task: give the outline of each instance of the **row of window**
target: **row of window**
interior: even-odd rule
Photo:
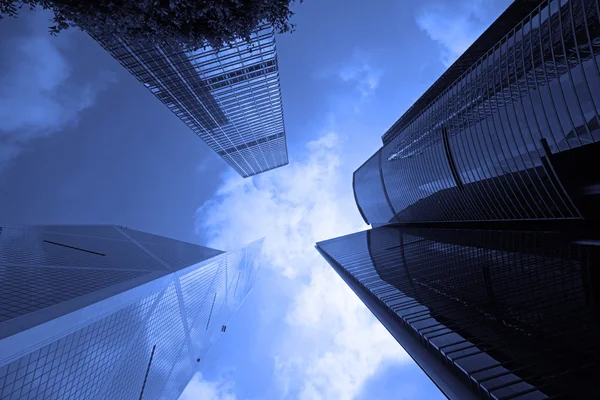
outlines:
[[[397,137],[381,149],[379,154],[361,167],[355,174],[355,191],[358,203],[368,223],[384,223],[390,221],[445,221],[580,218],[579,213],[557,179],[548,163],[552,154],[591,144],[600,140],[600,18],[595,0],[554,0],[542,4],[536,12],[516,26],[514,30],[408,124]]]
[[[325,252],[396,316],[399,328],[410,332],[421,340],[421,345],[441,357],[440,363],[462,374],[466,383],[471,382],[477,392],[490,398],[529,398],[536,392],[539,399],[550,395],[577,396],[595,388],[586,377],[596,375],[600,367],[596,356],[599,349],[596,339],[600,329],[593,306],[593,296],[589,289],[589,275],[599,256],[596,247],[574,245],[567,236],[554,233],[529,232],[452,230],[382,227],[318,243],[319,248]],[[426,364],[425,370],[438,368]]]

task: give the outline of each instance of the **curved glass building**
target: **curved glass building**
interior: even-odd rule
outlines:
[[[448,398],[461,400],[478,399],[510,400],[598,398],[600,394],[598,382],[600,349],[598,338],[600,334],[599,288],[600,240],[579,240],[578,234],[552,231],[533,231],[408,227],[389,225],[317,243],[317,248],[329,263],[413,359]]]
[[[600,13],[597,0],[555,0],[551,1],[516,1],[383,136],[384,146],[354,173],[353,184],[357,203],[366,223],[505,220],[580,219],[588,212],[586,200],[580,199],[580,192],[590,188],[572,187],[569,177],[575,165],[597,150],[581,148],[596,147],[600,137]],[[576,169],[583,170],[591,166],[579,165]]]
[[[446,396],[451,399],[514,400],[600,398],[600,271],[600,5],[598,0],[515,0],[464,54],[423,94],[383,136],[383,146],[353,174],[353,190],[360,213],[373,229],[317,243],[318,251]]]

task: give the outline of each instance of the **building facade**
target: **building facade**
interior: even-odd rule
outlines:
[[[363,219],[373,229],[318,243],[316,248],[445,395],[452,399],[545,399],[600,398],[600,344],[600,208],[600,52],[600,6],[597,0],[516,0],[404,114],[382,137],[383,147],[353,173],[354,197]]]
[[[253,282],[263,241],[255,242],[241,249],[225,252],[117,226],[41,226],[37,227],[3,227],[0,231],[0,399],[140,399],[177,398],[202,364],[203,358],[226,328],[228,322],[246,297]]]
[[[582,154],[596,153],[600,136],[600,11],[596,0],[563,0],[543,1],[517,0],[509,8],[383,136],[384,146],[354,173],[353,184],[357,202],[366,223],[504,220],[539,220],[595,218],[595,207],[588,207],[597,190],[580,182],[575,187],[570,180],[575,162],[587,160]],[[586,173],[592,181],[599,177],[586,170],[594,165],[579,165],[577,170]]]
[[[96,39],[104,48],[234,169],[244,178],[288,164],[288,159],[274,30],[269,25],[262,25],[252,36],[250,42],[239,40],[231,46],[216,50],[210,47],[192,52],[187,52],[172,46],[161,47],[127,42],[121,39],[111,41]]]
[[[444,394],[451,399],[496,399],[599,398],[600,388],[597,379],[600,373],[600,346],[597,339],[600,334],[600,271],[600,240],[583,239],[576,234],[563,232],[431,228],[389,225],[318,243],[317,249]]]

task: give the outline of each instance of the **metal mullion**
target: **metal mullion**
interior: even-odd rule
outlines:
[[[175,72],[181,81],[186,84],[190,93],[194,93],[194,92],[187,82],[185,78],[178,72],[176,67],[171,61],[168,57],[166,53],[159,48],[157,48],[158,51]],[[195,96],[198,102],[204,109],[206,113],[210,116],[217,127],[220,127],[220,126],[216,119],[212,114],[211,110],[208,109],[200,99],[199,97]],[[221,132],[228,138],[228,137],[221,127]],[[217,141],[223,151],[225,150],[219,142]],[[227,110],[222,110],[225,115],[227,115]],[[208,134],[212,136],[211,132]]]
[[[496,98],[497,96],[495,86],[491,91],[489,86],[490,74],[493,79],[494,74],[494,65],[493,63],[495,50],[492,48],[485,58],[485,74],[482,79],[485,83],[486,92],[484,101],[482,102],[485,117],[484,120],[490,137],[499,136],[496,127],[495,127],[493,102],[497,102]],[[515,192],[510,186],[506,187],[506,180],[502,178],[503,174],[498,170],[498,166],[491,159],[492,153],[488,145],[488,141],[483,140],[487,153],[487,158],[484,153],[483,157],[490,166],[491,164],[490,170],[491,172],[493,167],[494,178],[498,179],[507,198],[510,198],[509,191]],[[508,200],[503,198],[503,201],[506,205],[506,209],[513,219],[517,219],[517,215],[513,211],[513,207]],[[498,151],[493,144],[491,146],[496,154]],[[492,131],[490,124],[490,118],[494,127],[494,131]],[[487,116],[486,103],[489,108],[489,116]],[[481,126],[482,132],[484,129],[483,122],[482,121]],[[490,67],[490,60],[492,60],[492,67]],[[483,68],[483,59],[482,61],[482,70]]]
[[[550,53],[552,58],[552,64],[554,67],[555,78],[557,81],[557,87],[561,93],[564,106],[573,132],[575,132],[575,126],[570,112],[568,108],[560,80],[560,74],[558,71],[557,64],[555,56],[554,47],[554,43],[552,35],[552,23],[551,25],[552,18],[550,3],[548,6],[548,17],[547,21],[549,38],[548,37]],[[571,146],[567,137],[563,130],[564,137],[568,148],[569,148],[570,150]],[[562,123],[557,109],[557,120],[562,128]],[[550,83],[548,83],[549,92],[551,93]],[[560,4],[559,4],[557,13],[560,13]],[[559,2],[560,3],[560,0],[556,0]],[[580,145],[582,144],[580,140]],[[562,41],[562,37],[560,40]]]
[[[462,167],[466,167],[466,171],[461,172],[468,176],[469,172],[475,169],[470,156],[472,152],[470,148],[471,141],[465,139],[467,130],[464,117],[461,118],[461,114],[468,114],[469,94],[470,83],[468,81],[469,73],[465,73],[459,81],[453,85],[457,91],[457,101],[454,103],[458,106],[454,111],[452,117],[447,120],[448,125],[454,124],[455,137],[458,137],[457,153],[458,159],[462,161]],[[464,191],[461,191],[460,197],[467,209],[467,216],[463,215],[461,219],[471,219],[479,213],[488,214],[482,206],[480,196],[475,195],[475,200],[469,196],[465,196]],[[456,183],[459,190],[463,179],[459,170],[457,173],[461,181]],[[448,134],[448,142],[451,143],[451,136]]]
[[[568,55],[565,44],[565,34],[563,29],[561,0],[558,0],[558,17],[560,33],[560,38],[559,40],[562,48],[567,69],[567,72],[576,101],[583,123],[585,129],[591,138],[592,135],[587,125],[587,121],[575,86],[572,75],[571,68],[570,68]],[[573,32],[573,39],[577,56],[581,66],[581,61],[577,47],[575,32]],[[568,104],[565,97],[565,105],[568,113],[571,114]],[[558,82],[564,97],[564,90],[562,90],[562,84],[559,78]],[[572,5],[570,0],[568,1],[570,10]],[[579,137],[575,127],[573,132]],[[584,143],[579,139],[581,146]],[[573,19],[572,13],[570,18]]]
[[[259,53],[248,53],[253,55],[250,57],[244,57],[241,52],[229,54],[223,57],[217,57],[221,60],[223,67],[216,65],[218,63],[210,63],[215,65],[214,67],[206,68],[205,70],[207,74],[207,81],[211,81],[217,77],[229,74],[233,71],[238,71],[238,69],[234,69],[230,71],[224,69],[235,65],[240,64],[242,60],[246,60],[250,62],[257,61],[256,63],[251,63],[251,67],[256,65],[260,65],[261,58],[257,54]],[[263,46],[254,50],[269,55],[275,55],[276,51],[274,50],[262,51],[269,46]],[[213,72],[218,72],[213,76],[209,75]],[[259,67],[262,69],[263,67]]]
[[[476,150],[474,151],[468,151],[464,147],[465,159],[471,159],[473,166],[469,166],[474,172],[479,179],[473,182],[481,182],[486,195],[486,197],[474,196],[478,198],[480,205],[484,205],[489,206],[487,210],[484,208],[480,209],[479,215],[483,214],[487,220],[490,216],[495,219],[498,219],[497,210],[493,210],[492,203],[488,200],[484,197],[490,198],[496,197],[489,181],[483,177],[483,180],[477,169],[481,169],[483,164],[479,158],[482,148],[477,149],[474,141],[468,141],[467,146],[469,146],[469,150]],[[467,124],[465,131],[469,131],[471,138],[473,138],[473,132],[475,133],[475,137],[479,136],[474,126],[477,123],[472,115],[475,111],[472,107],[469,112],[468,104],[464,112]],[[473,75],[478,75],[477,67],[473,69]],[[476,90],[474,98],[477,99],[479,93]],[[479,162],[475,162],[475,156],[476,154]],[[474,217],[478,214],[476,208],[475,209]],[[477,82],[475,82],[475,87],[477,87]],[[473,148],[472,148],[468,145],[473,145]]]
[[[216,72],[223,71],[222,75],[227,73],[217,66],[208,68],[206,68],[207,64],[200,63],[196,64],[192,61],[196,61],[193,57],[188,57],[187,61],[189,61],[193,68],[191,70],[189,67],[183,68],[178,69],[186,72],[193,72],[197,74],[199,71],[195,67],[202,70],[203,75],[210,75],[211,72]],[[174,54],[170,54],[171,58],[172,57],[176,56],[181,58],[186,56],[186,52],[179,52]],[[160,74],[167,78],[172,78],[177,74],[171,73]],[[213,61],[221,59],[217,50],[216,57]],[[181,66],[185,60],[181,59],[182,63],[174,63],[178,66]],[[230,63],[225,65],[228,66],[236,64],[234,63]],[[214,78],[208,77],[207,81]],[[209,86],[208,82],[203,82]],[[156,61],[153,62],[158,66]],[[215,62],[211,62],[212,65]]]
[[[380,274],[384,272],[393,272],[397,270],[398,268],[399,267],[395,264],[391,264],[390,266],[387,266],[379,268],[378,271]],[[399,275],[397,276],[401,276],[403,275]]]
[[[424,129],[428,130],[430,133],[426,136],[425,140],[429,141],[429,148],[432,150],[439,145],[439,140],[437,140],[438,133],[438,129],[435,128],[435,121],[443,112],[444,105],[447,104],[447,98],[441,97],[431,105],[426,108],[423,113],[423,117],[427,116],[427,122],[423,124]],[[435,192],[442,194],[442,200],[445,205],[447,210],[452,209],[452,203],[447,197],[447,193],[442,193],[447,189],[438,183],[434,185]],[[443,171],[443,165],[445,165],[443,161],[434,159],[432,164],[430,159],[429,161],[430,169],[438,172],[437,176],[441,176],[440,171]],[[443,213],[447,220],[451,214],[447,211]]]
[[[412,187],[416,190],[419,186],[418,183],[419,175],[418,173],[410,174],[401,174],[395,173],[400,178],[398,183],[406,182],[408,187]],[[423,167],[423,163],[427,163],[428,154],[424,153],[425,160],[423,160],[423,157],[419,157],[420,162],[416,161],[412,163],[405,160],[408,159],[399,160],[395,162],[403,162],[411,166],[419,166]],[[414,123],[406,127],[408,128],[404,132],[404,136],[409,137],[414,137],[417,128]],[[410,203],[408,204],[404,204],[399,212],[403,212],[414,203]],[[392,203],[394,210],[398,208]],[[413,160],[418,160],[418,158],[413,158]]]
[[[515,75],[515,79],[517,87],[517,91],[519,94],[519,100],[517,100],[521,106],[521,107],[529,135],[532,141],[532,145],[536,148],[538,154],[541,158],[541,153],[530,127],[530,118],[528,118],[526,110],[523,103],[523,96],[521,96],[521,88],[519,82],[518,70],[516,58],[517,58],[517,42],[516,27],[514,30],[514,47],[513,56]],[[538,180],[556,209],[558,210],[562,217],[564,217],[560,211],[560,209],[554,200],[547,187],[543,183],[543,179],[539,174],[532,157],[532,168],[537,176]],[[524,28],[522,20],[520,24],[521,38],[520,44],[521,46],[521,58],[523,69],[524,80],[527,82],[525,66],[524,63],[524,46],[523,42],[525,39],[523,34]],[[534,183],[534,187],[540,198],[544,204],[547,210],[549,210],[548,205]],[[519,124],[519,120],[514,103],[512,103],[515,110],[515,116]],[[523,134],[522,137],[526,150],[528,146]],[[527,174],[531,177],[531,175],[528,170]],[[529,150],[527,154],[530,154]]]
[[[233,125],[238,135],[242,140],[246,146],[245,149],[249,149],[249,145],[248,147],[246,143],[247,142],[246,138],[244,138],[237,128],[237,124],[236,124],[234,125]],[[226,87],[234,96],[236,100],[236,101],[239,105],[239,100],[238,100],[236,92],[230,87]],[[252,154],[252,159],[255,161],[258,168],[261,169],[261,166],[258,160],[254,154]],[[240,55],[241,63],[242,67],[246,66],[245,65],[241,56]],[[268,165],[268,163],[263,153],[263,161],[264,159],[266,165]],[[254,134],[253,136],[254,140],[258,140]],[[239,46],[237,49],[238,55],[239,57]],[[218,64],[222,66],[220,59]],[[245,112],[244,114],[244,118],[246,118],[246,117]],[[248,161],[245,162],[249,165],[250,165]],[[247,118],[246,121],[247,126],[248,124]],[[221,101],[217,100],[216,101],[220,103],[220,102]]]
[[[226,104],[230,104],[234,102],[230,101],[235,98],[234,96],[227,91],[225,87],[216,90],[213,94],[220,99]],[[237,90],[237,94],[239,99],[245,100],[248,94],[251,94],[251,87],[247,86],[241,86]],[[256,91],[262,96],[268,93],[268,96],[277,96],[277,93],[271,93],[269,87],[263,87],[265,88],[260,88]]]
[[[498,177],[497,170],[493,167],[494,163],[489,163],[490,159],[484,155],[486,150],[489,155],[490,151],[486,140],[482,140],[485,145],[485,151],[482,145],[481,136],[485,136],[484,129],[484,121],[487,126],[490,137],[492,132],[489,128],[486,106],[491,100],[489,90],[484,90],[483,82],[488,80],[489,73],[488,68],[483,65],[483,56],[479,65],[480,70],[479,89],[478,96],[481,96],[480,107],[483,113],[483,119],[479,115],[480,111],[477,111],[478,115],[478,120],[474,125],[475,137],[477,141],[477,145],[480,150],[477,155],[480,166],[485,166],[492,176],[488,179],[483,179],[484,183],[490,190],[492,185],[489,179]],[[505,197],[500,196],[500,199],[504,206],[501,212],[502,217],[499,219],[505,219],[507,215],[512,214],[512,219],[516,218],[512,211],[512,207],[507,201]],[[499,184],[494,186],[500,187],[507,198],[508,194],[503,180],[499,180]],[[484,59],[489,60],[489,54]],[[477,125],[479,125],[480,131],[477,131]],[[494,200],[498,200],[497,195]]]
[[[545,106],[543,102],[537,77],[533,48],[534,35],[532,22],[533,20],[530,15],[529,23],[530,29],[529,34],[530,38],[529,43],[529,51],[530,49],[532,71],[535,81],[535,90],[538,94],[541,106],[549,129],[557,149],[558,147],[554,134],[552,134],[552,128],[546,112]],[[571,212],[571,218],[573,215],[569,205],[564,198],[564,192],[557,187],[553,179],[548,175],[549,180],[557,195],[566,209]],[[545,137],[539,120],[538,113],[535,108],[532,97],[533,94],[531,89],[529,89],[529,98],[534,116],[540,135],[540,140]],[[525,51],[524,44],[522,44],[523,50],[523,57],[522,59],[527,88],[531,88],[527,74],[528,76],[525,65]],[[546,155],[541,152],[538,147],[538,152],[540,159]],[[566,217],[556,203],[555,203],[562,217]],[[541,38],[541,27],[538,27],[537,33]],[[551,171],[546,171],[547,175],[551,174]],[[543,59],[542,60],[542,68],[544,68]],[[522,23],[522,29],[524,29],[524,24]],[[550,91],[549,86],[548,89]]]
[[[455,178],[450,181],[454,183],[454,187],[447,188],[437,184],[437,191],[441,196],[442,200],[445,205],[445,209],[442,217],[446,220],[453,220],[452,211],[456,206],[448,192],[450,190],[459,189],[461,182],[460,177],[456,171],[452,158],[451,147],[446,147],[450,142],[450,136],[448,126],[437,126],[434,120],[438,119],[445,120],[444,112],[449,104],[458,104],[456,103],[450,103],[449,91],[442,96],[438,97],[435,108],[436,118],[431,118],[430,138],[436,138],[436,143],[431,145],[432,148],[438,147],[442,147],[442,155],[440,155],[445,161],[445,162],[440,159],[434,160],[435,162],[433,170],[438,172],[438,175],[443,176],[440,172],[444,171],[444,165],[447,165],[447,172]],[[427,107],[433,111],[433,107]],[[437,137],[441,137],[441,142]]]
[[[552,104],[558,123],[558,128],[560,132],[565,137],[564,131],[560,122],[556,106],[552,92],[550,88],[550,82],[548,77],[544,55],[543,40],[543,27],[541,19],[542,10],[540,6],[537,16],[539,20],[538,25],[538,45],[540,49],[540,62],[539,67],[536,67],[533,43],[533,36],[530,44],[531,58],[532,60],[534,75],[536,82],[536,89],[548,128],[557,151],[559,150],[558,143],[553,131],[557,129],[553,127],[548,116],[545,103],[542,97],[541,89],[542,85],[538,82],[538,74],[537,72],[538,68],[542,71],[550,99],[550,103]],[[533,31],[533,17],[530,21],[531,28]]]
[[[411,163],[413,167],[417,167],[415,173],[403,174],[412,184],[416,194],[418,192],[420,184],[429,184],[433,193],[438,193],[444,189],[436,180],[432,181],[425,178],[425,174],[434,171],[439,171],[440,162],[435,157],[435,144],[432,144],[432,136],[437,133],[431,132],[427,132],[422,135],[419,133],[423,130],[426,130],[425,126],[428,119],[433,111],[433,107],[429,107],[419,117],[415,122],[408,127],[410,133],[409,137],[415,138],[421,147],[423,156],[418,156],[414,158],[417,162]],[[405,209],[415,205],[417,200],[405,206]],[[431,215],[432,210],[425,207],[425,213]],[[434,179],[439,175],[440,174],[434,174]],[[444,197],[444,201],[447,205],[448,203]],[[421,210],[417,209],[417,212],[422,211],[422,206]],[[430,197],[429,195],[420,198]]]
[[[506,49],[505,57],[503,61],[505,61],[506,81],[506,86],[510,99],[510,106],[512,106],[516,122],[518,123],[518,119],[513,97],[510,78],[509,61],[509,57],[508,53],[509,47],[509,39],[511,36],[510,34],[505,37]],[[513,144],[517,146],[516,155],[514,155],[510,148],[511,148],[510,144],[507,139],[508,150],[511,154],[513,161],[516,157],[520,158],[525,167],[525,164],[524,158],[518,148],[518,144],[517,135],[521,132],[516,132],[511,123],[508,109],[509,105],[505,103],[504,107],[506,118],[506,124],[507,124],[513,139]],[[534,201],[535,199],[527,185],[523,176],[522,172],[525,172],[531,181],[527,168],[523,170],[518,169],[514,171],[519,177],[528,194],[531,201]],[[531,205],[526,196],[524,196],[525,200],[533,213],[533,217],[537,217],[536,214],[535,208]],[[503,81],[501,76],[500,83],[504,101],[504,90],[502,87]],[[537,202],[535,204],[540,215],[542,211]],[[515,30],[513,28],[511,32],[514,41]],[[519,190],[524,194],[522,189],[518,187]],[[502,58],[501,60],[500,66],[502,69]],[[500,51],[502,54],[502,45]]]
[[[277,160],[275,160],[275,154],[272,152],[269,153],[271,154],[273,161],[273,165],[275,165],[277,164]],[[269,98],[270,109],[273,110],[274,110],[273,104],[271,100],[271,98]],[[263,79],[264,84],[268,85],[268,82],[266,78],[266,74],[265,76],[264,74]],[[274,32],[272,32],[272,36],[273,44],[275,39]],[[264,55],[262,54],[260,54],[261,59],[264,63]],[[255,103],[254,95],[253,93],[253,98]]]
[[[152,70],[151,71],[148,67],[147,68],[145,63],[136,56],[131,48],[122,40],[120,41],[122,45],[131,55],[134,59],[138,59],[138,61],[142,67],[146,69],[146,71],[150,76],[155,75]],[[169,92],[169,88],[167,87],[165,83],[164,84],[160,78],[159,80],[156,76],[155,79],[158,82]],[[183,108],[187,108],[188,107],[183,107],[184,105],[174,96],[172,96],[175,101]],[[208,136],[210,134],[206,128],[199,124],[204,130]],[[195,116],[191,115],[190,116],[198,122],[199,122]],[[166,57],[163,52],[162,57],[163,57],[168,61]],[[212,115],[208,111],[209,110],[205,110],[207,111],[209,115]],[[221,145],[218,143],[220,147],[224,150]],[[158,51],[157,54],[161,54]]]
[[[220,101],[221,100],[224,105],[237,104],[235,101],[233,96],[215,96],[218,97]],[[242,101],[246,101],[248,96],[246,95],[250,93],[250,90],[244,90],[246,89],[242,90],[238,90],[238,98]],[[260,95],[259,99],[263,101],[267,98],[269,97],[273,97],[275,96],[270,93],[266,91],[261,89],[261,91],[258,91],[259,95]]]
[[[397,214],[406,208],[399,200],[398,197],[393,195],[394,192],[390,191],[390,189],[396,189],[399,182],[406,179],[406,174],[402,175],[403,174],[393,173],[393,162],[405,162],[401,160],[390,159],[391,155],[384,159],[384,153],[389,151],[394,148],[393,141],[385,146],[380,150],[382,159],[381,164],[381,176],[386,187],[386,191],[390,194],[390,202]]]
[[[455,205],[449,197],[448,190],[453,188],[445,188],[437,184],[437,190],[436,192],[441,194],[442,200],[446,206],[446,210],[451,210],[457,206]],[[438,172],[438,175],[443,175],[439,173],[444,171],[443,165],[447,166],[447,171],[452,177],[452,168],[450,159],[448,159],[446,154],[446,160],[434,160],[435,162],[433,170]],[[439,99],[440,101],[436,103],[438,110],[443,110],[448,108],[449,102],[448,93]],[[431,135],[440,135],[442,140],[444,134],[442,130],[444,127],[439,128],[431,131]],[[446,219],[449,220],[454,220],[450,211],[445,211]],[[434,148],[440,146],[439,140],[430,148]],[[455,182],[455,189],[459,189],[460,182]],[[454,89],[458,92],[460,90],[457,85],[453,85]],[[446,136],[450,137],[449,131],[446,127]],[[453,106],[459,102],[453,103]],[[445,111],[441,111],[442,114]]]
[[[553,267],[555,265],[563,267],[562,263],[558,262],[554,263],[554,265],[547,263],[541,267],[537,261],[537,260],[532,260],[527,264],[533,265],[539,269],[543,268],[546,269]],[[495,285],[499,285],[503,284],[507,282],[512,282],[511,277],[506,277],[502,279],[496,279],[494,282]],[[542,286],[546,287],[548,285],[542,285],[548,283],[549,279],[544,279],[541,283],[540,281],[533,283],[537,286]],[[510,293],[516,290],[508,290],[505,292]],[[572,274],[571,276],[576,277],[576,274]]]
[[[196,64],[201,67],[205,67],[215,63],[216,65],[215,61],[218,57],[218,54],[224,49],[222,48],[220,49],[212,49],[205,52],[188,56],[184,51],[183,53],[191,60],[198,61],[198,59],[205,58],[208,56],[216,56],[213,58],[208,58],[204,61],[201,61]],[[260,51],[273,45],[271,43],[261,44],[259,43],[257,47],[251,50],[245,50],[240,53],[241,57],[245,57],[249,55],[255,54],[254,51]],[[236,52],[232,52],[234,53],[226,54],[223,58],[222,56],[223,60],[233,59],[239,54]],[[241,43],[243,46],[243,42],[239,42],[232,47],[239,48]],[[258,37],[250,40],[255,42],[261,40]],[[213,68],[211,67],[206,70],[218,70],[218,67]],[[274,49],[271,53],[275,53]],[[250,58],[257,58],[255,57],[247,57]],[[245,49],[249,49],[247,46]]]
[[[418,178],[418,174],[402,174],[397,172],[399,171],[395,171],[394,177],[396,178],[394,184],[394,189],[398,189],[398,186],[403,186],[415,188],[418,188],[418,184],[415,184]],[[401,207],[396,206],[391,198],[392,204],[395,211],[397,209],[399,213],[404,212],[412,204],[410,203],[406,204],[406,200],[403,201],[399,199],[397,195],[393,198],[397,201],[402,201]],[[407,126],[399,136],[408,137],[414,137],[414,125],[412,124]],[[412,163],[405,159],[394,160],[389,162],[394,162],[403,163],[409,167],[411,166],[418,165],[421,160],[413,161],[418,159],[414,158]],[[390,145],[385,147],[391,147]],[[408,217],[410,218],[410,214]]]
[[[501,55],[501,47],[497,44],[492,51],[492,56],[488,58],[488,62],[492,61],[491,71],[494,96],[496,100],[496,109],[491,108],[491,114],[490,118],[497,138],[498,138],[499,149],[502,154],[502,157],[506,160],[506,155],[501,141],[501,137],[504,136],[506,142],[508,142],[505,134],[500,115],[500,109],[502,106],[498,100],[499,96],[502,96],[501,102],[504,102],[504,96],[501,85],[498,87],[496,83],[496,64],[500,63]],[[520,213],[526,209],[516,191],[518,185],[513,173],[509,172],[508,174],[515,186],[509,186],[514,198],[513,202],[519,203],[521,207]],[[497,127],[495,115],[497,117],[500,123],[500,131]],[[502,169],[503,174],[497,176],[501,179],[506,175]],[[500,160],[496,157],[496,162],[498,163],[498,167],[500,167]],[[498,56],[495,55],[497,48]],[[489,79],[485,81],[489,83]],[[518,215],[522,218],[524,216]]]
[[[593,93],[580,55],[579,46],[577,42],[575,24],[573,9],[573,5],[571,1],[569,1],[569,7],[571,12],[572,32],[574,40],[576,53],[579,61],[579,65],[582,71],[582,75],[587,87],[589,96],[594,107],[595,117],[600,126],[600,118],[598,115],[598,106],[592,94]],[[595,61],[596,59],[593,48],[592,40],[590,36],[590,31],[588,26],[585,0],[581,0],[581,10],[585,33],[587,38],[592,59],[591,61],[595,64],[598,79],[600,79],[600,69],[598,65]],[[584,123],[588,124],[584,115]],[[591,137],[592,141],[595,141],[593,135]]]

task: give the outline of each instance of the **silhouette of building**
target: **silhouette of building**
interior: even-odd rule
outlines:
[[[178,398],[201,364],[203,359],[248,294],[253,282],[262,241],[255,242],[241,249],[225,252],[117,226],[42,226],[38,227],[3,227],[0,231],[0,398],[79,399],[139,399]]]
[[[597,0],[516,0],[382,137],[383,147],[353,173],[354,197],[363,219],[374,229],[318,243],[317,249],[447,397],[454,399],[487,399],[600,398],[598,337],[600,333],[599,297],[600,237],[600,114],[600,7]]]
[[[209,48],[191,52],[172,46],[156,46],[138,43],[130,43],[122,39],[108,41],[97,38],[98,42],[118,61],[234,169],[244,178],[288,164],[287,151],[274,31],[272,27],[263,24],[252,36],[249,43],[239,39],[233,46],[220,49]]]

